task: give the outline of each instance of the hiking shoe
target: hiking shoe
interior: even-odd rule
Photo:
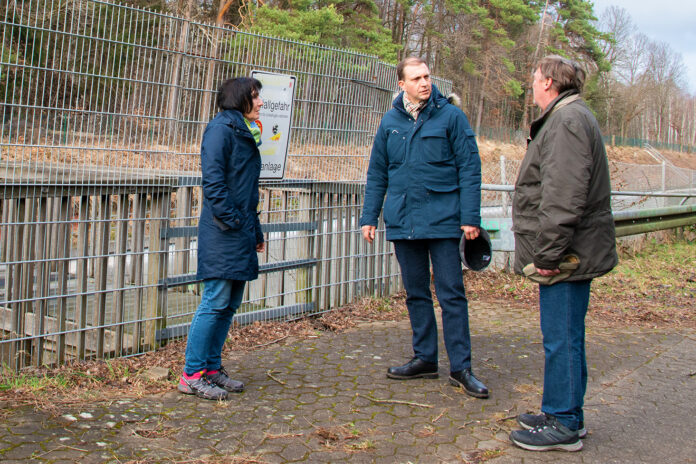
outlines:
[[[562,450],[565,451],[578,451],[582,449],[583,444],[578,435],[578,431],[572,431],[562,424],[554,416],[546,416],[545,422],[531,429],[525,430],[515,430],[510,435],[510,440],[516,445],[524,449],[535,451]]]
[[[215,385],[229,392],[233,392],[238,393],[244,391],[244,384],[239,381],[231,379],[228,375],[224,367],[220,367],[218,370],[212,371],[208,371],[206,375],[209,380]]]
[[[543,413],[538,415],[530,414],[521,414],[517,416],[517,421],[520,426],[527,430],[530,430],[544,423],[547,417],[546,414]],[[581,439],[586,437],[587,431],[585,427],[583,422],[580,422],[578,431],[578,435]]]
[[[222,400],[226,399],[228,395],[227,391],[214,384],[209,380],[204,372],[195,373],[196,378],[185,376],[187,375],[182,374],[178,386],[178,390],[184,394],[195,395],[203,399],[216,400]]]

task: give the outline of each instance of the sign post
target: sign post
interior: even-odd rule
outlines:
[[[259,147],[262,163],[260,179],[283,179],[285,170],[290,134],[290,128],[296,80],[295,76],[253,70],[250,76],[262,82],[262,88],[260,93],[263,103],[257,123],[261,129],[261,143]]]

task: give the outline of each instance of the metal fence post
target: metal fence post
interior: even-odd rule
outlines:
[[[506,164],[506,160],[504,155],[500,155],[500,175],[501,185],[507,185]],[[501,191],[501,198],[502,212],[503,216],[508,216],[509,201],[508,192]]]
[[[166,327],[166,307],[167,287],[159,282],[167,276],[167,266],[168,240],[162,237],[162,231],[165,221],[169,221],[170,203],[171,192],[157,192],[151,194],[151,201],[149,231],[148,276],[147,281],[148,285],[145,314],[146,319],[144,335],[144,346],[154,350],[156,346],[156,332]]]

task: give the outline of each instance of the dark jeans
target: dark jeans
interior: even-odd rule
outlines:
[[[424,361],[434,363],[438,363],[438,338],[436,321],[430,287],[430,262],[432,262],[435,289],[442,311],[442,320],[444,340],[450,363],[450,372],[460,371],[471,367],[471,347],[468,314],[468,304],[465,294],[461,261],[459,256],[458,239],[432,239],[430,240],[397,240],[393,242],[397,259],[400,265],[402,277],[407,294],[406,302],[409,313],[413,336],[412,341],[415,356]]]
[[[221,353],[234,315],[242,300],[246,281],[219,279],[204,280],[204,289],[201,301],[194,315],[189,331],[186,348],[184,372],[189,375],[204,370],[218,370],[221,366]]]
[[[585,316],[588,308],[591,280],[574,282],[562,282],[547,286],[540,284],[540,317],[545,357],[544,386],[541,412],[554,416],[563,424],[572,430],[578,430],[580,422],[584,422],[583,405],[587,382],[587,371],[585,351]]]

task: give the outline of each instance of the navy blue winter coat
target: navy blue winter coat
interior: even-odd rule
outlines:
[[[259,198],[259,178],[261,166],[260,154],[255,141],[244,121],[242,114],[235,110],[225,110],[220,112],[209,122],[204,133],[201,148],[201,158],[203,203],[198,229],[198,267],[197,274],[199,279],[228,279],[248,281],[258,278],[258,261],[256,245],[264,241],[257,213]]]
[[[480,226],[480,211],[481,163],[474,134],[465,115],[460,109],[449,103],[433,84],[430,100],[415,121],[403,107],[403,91],[393,101],[393,108],[385,114],[377,131],[368,168],[366,189],[360,225],[376,225],[384,202],[384,216],[387,240],[412,239],[457,238],[461,236],[461,225]]]

